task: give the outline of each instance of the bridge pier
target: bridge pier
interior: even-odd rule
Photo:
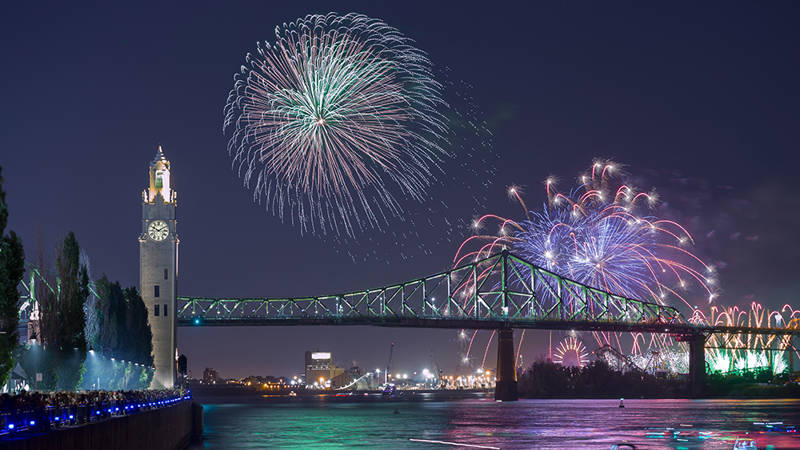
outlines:
[[[706,337],[702,334],[695,334],[686,338],[689,344],[689,389],[691,397],[697,398],[702,397],[705,393],[705,343]]]
[[[502,401],[518,401],[516,363],[514,350],[513,329],[508,328],[498,329],[498,352],[496,374],[495,400]]]

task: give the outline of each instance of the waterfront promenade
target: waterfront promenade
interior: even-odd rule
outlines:
[[[74,448],[146,448],[179,448],[188,444],[195,430],[198,438],[202,432],[202,418],[193,419],[193,410],[201,411],[199,407],[193,409],[191,393],[178,390],[149,390],[145,391],[109,391],[34,393],[23,393],[12,396],[7,394],[0,397],[0,445],[4,448],[24,449],[55,448],[67,449]]]

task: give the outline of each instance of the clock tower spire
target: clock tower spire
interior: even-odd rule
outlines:
[[[172,189],[170,164],[159,145],[155,158],[149,163],[149,185],[142,193],[142,228],[139,236],[140,254],[140,291],[148,312],[149,323],[151,327],[155,373],[151,384],[152,388],[169,388],[174,385],[176,372],[176,285],[178,266],[178,246],[179,242],[176,231],[176,217],[177,193]]]

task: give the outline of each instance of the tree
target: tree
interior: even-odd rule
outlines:
[[[123,289],[119,282],[111,282],[105,274],[94,284],[98,297],[97,312],[98,328],[96,342],[92,348],[106,359],[114,358],[128,363],[103,364],[94,368],[100,373],[92,373],[92,377],[100,377],[102,386],[111,387],[135,387],[146,388],[149,384],[152,373],[148,368],[153,365],[152,348],[152,335],[148,320],[148,314],[143,301],[136,288],[132,287]]]
[[[38,265],[41,276],[34,278],[36,296],[39,307],[38,340],[42,345],[38,348],[32,347],[24,359],[23,369],[34,380],[30,386],[36,390],[55,390],[57,386],[58,375],[56,369],[58,362],[56,358],[57,336],[59,332],[60,320],[58,313],[58,297],[57,293],[58,283],[52,271],[48,269],[48,264],[45,259],[40,237],[37,241]],[[35,381],[36,373],[42,373],[42,381]]]
[[[126,316],[126,327],[129,331],[129,359],[138,362],[147,366],[152,366],[153,362],[152,349],[152,336],[147,309],[142,298],[135,287],[128,287],[124,292],[127,307]]]
[[[178,359],[178,373],[183,377],[185,377],[187,373],[187,359],[185,355],[181,353]]]
[[[14,350],[18,341],[18,307],[19,297],[18,286],[24,274],[24,252],[21,240],[14,231],[10,231],[8,235],[4,234],[7,225],[8,213],[5,197],[5,192],[2,187],[3,181],[1,167],[0,169],[0,333],[0,374],[0,385],[4,385],[7,381],[14,366]]]
[[[122,328],[121,317],[124,313],[124,304],[125,300],[122,288],[118,282],[111,282],[105,274],[95,284],[96,290],[99,297],[99,329],[96,350],[109,357],[116,356],[120,356],[117,352],[119,348],[119,336],[125,332]]]
[[[58,353],[59,388],[66,390],[75,390],[80,383],[85,369],[83,365],[86,355],[85,322],[84,305],[89,295],[87,266],[80,264],[80,248],[73,232],[69,231],[57,253],[56,266],[59,281],[57,314],[59,321],[54,348]]]

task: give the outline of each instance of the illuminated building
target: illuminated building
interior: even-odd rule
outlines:
[[[159,145],[156,156],[149,164],[149,186],[142,194],[142,223],[139,237],[140,253],[140,292],[148,312],[151,330],[155,371],[151,388],[171,388],[175,382],[177,357],[176,352],[176,284],[178,264],[178,238],[176,232],[176,193],[171,186],[170,163],[165,157]]]
[[[345,370],[334,365],[332,359],[331,352],[305,351],[305,380],[308,387],[326,388],[337,387],[345,385],[351,381],[349,375],[345,373]]]

